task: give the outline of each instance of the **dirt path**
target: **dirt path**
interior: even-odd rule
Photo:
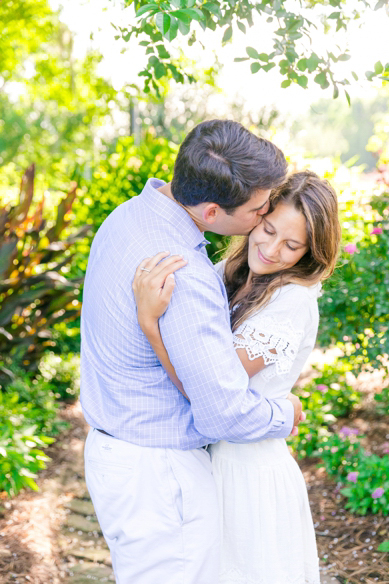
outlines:
[[[79,402],[64,409],[63,416],[71,423],[71,428],[47,451],[52,460],[39,478],[40,492],[23,492],[10,501],[0,501],[0,584],[88,584],[92,581],[102,583],[114,582],[109,552],[103,538],[84,482],[83,461],[83,445],[88,428],[83,419]],[[321,584],[355,583],[359,582],[389,584],[389,566],[386,554],[376,553],[377,537],[385,539],[389,533],[389,518],[375,517],[359,518],[345,512],[336,485],[329,480],[322,469],[318,469],[315,461],[305,461],[301,465],[307,483],[316,529],[319,552],[322,561]]]

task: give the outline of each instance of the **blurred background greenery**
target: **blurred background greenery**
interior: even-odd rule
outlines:
[[[389,252],[389,82],[379,78],[369,91],[352,96],[351,105],[345,100],[316,96],[302,110],[297,101],[306,94],[300,82],[297,94],[285,88],[284,101],[272,100],[265,84],[241,95],[230,94],[221,87],[226,68],[214,54],[205,67],[187,62],[182,54],[180,66],[196,71],[197,84],[162,77],[158,82],[159,94],[145,93],[133,75],[120,85],[104,72],[102,52],[92,44],[85,51],[76,50],[78,36],[54,4],[43,0],[6,0],[0,4],[0,250],[0,490],[14,496],[22,487],[36,488],[35,478],[47,459],[43,450],[64,427],[58,411],[78,398],[80,334],[79,323],[83,282],[93,235],[110,212],[128,198],[138,195],[149,176],[170,180],[179,143],[195,124],[207,118],[222,116],[240,121],[254,132],[271,139],[285,151],[292,170],[311,169],[332,182],[339,195],[344,242],[338,268],[320,300],[321,319],[318,343],[322,349],[337,348],[339,359],[318,369],[310,383],[301,392],[309,418],[293,445],[299,457],[320,456],[329,474],[348,485],[344,493],[355,512],[389,512],[389,464],[387,455],[369,462],[356,436],[335,431],[339,419],[352,418],[362,396],[350,386],[347,375],[378,368],[387,374],[389,346],[388,326]],[[389,394],[386,383],[375,396],[376,418],[388,416]],[[225,239],[208,233],[210,257],[216,262],[228,243]],[[349,472],[358,472],[363,484],[347,483]],[[385,484],[385,494],[371,498],[369,493]],[[129,54],[129,69],[136,58]],[[252,100],[258,89],[262,98]]]

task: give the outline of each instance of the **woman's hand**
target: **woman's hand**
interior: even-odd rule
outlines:
[[[151,258],[147,258],[141,262],[136,271],[132,286],[137,307],[139,324],[145,333],[156,326],[160,317],[164,314],[169,304],[175,285],[174,272],[186,265],[187,261],[182,256],[176,255],[168,257],[170,252],[162,252]]]

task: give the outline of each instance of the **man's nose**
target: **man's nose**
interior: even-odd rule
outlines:
[[[268,212],[269,208],[269,201],[267,201],[265,205],[259,209],[258,210],[258,215],[260,216],[264,215]]]

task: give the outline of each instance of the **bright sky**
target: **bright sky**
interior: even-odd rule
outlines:
[[[271,48],[271,28],[258,17],[253,26],[245,35],[239,31],[235,32],[231,43],[221,48],[222,31],[203,33],[200,28],[198,36],[207,49],[203,50],[197,46],[187,47],[186,38],[182,46],[186,56],[192,58],[201,66],[208,67],[214,63],[214,52],[223,66],[218,83],[224,93],[218,97],[221,108],[224,101],[232,101],[234,96],[243,99],[247,108],[256,111],[265,106],[275,105],[283,114],[290,114],[294,117],[307,109],[311,103],[322,97],[331,97],[332,89],[324,90],[314,84],[305,90],[294,84],[285,90],[280,87],[281,78],[277,67],[268,73],[261,71],[253,75],[248,67],[251,62],[235,63],[233,58],[245,56],[245,46],[253,46],[260,52]],[[127,82],[136,83],[140,63],[145,61],[144,48],[137,46],[136,42],[126,43],[114,40],[115,31],[110,22],[123,25],[135,17],[133,6],[123,10],[118,0],[51,0],[52,8],[62,7],[61,18],[75,34],[75,56],[81,56],[90,48],[97,48],[104,56],[99,73],[111,79],[117,89]],[[384,65],[389,62],[389,44],[388,40],[389,22],[388,12],[382,9],[376,12],[369,11],[360,28],[355,22],[348,26],[347,32],[339,32],[335,36],[314,34],[313,48],[319,54],[327,49],[337,54],[336,43],[342,51],[347,45],[350,49],[352,57],[350,61],[338,64],[339,75],[355,71],[361,80],[365,80],[365,71],[371,69],[379,59]],[[372,95],[380,83],[360,81],[347,88],[352,97]],[[175,47],[184,41],[182,36],[174,41]],[[348,0],[347,5],[351,8],[356,5],[355,0]],[[309,17],[314,19],[314,13],[311,9]],[[122,48],[130,48],[123,53]],[[89,38],[93,32],[93,41]]]

